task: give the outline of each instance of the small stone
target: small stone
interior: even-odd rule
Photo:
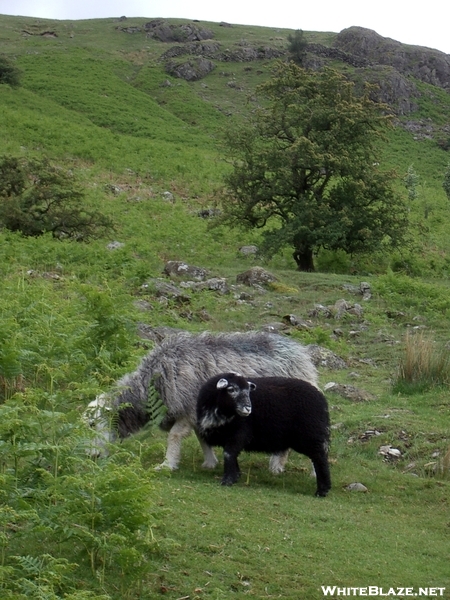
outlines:
[[[115,250],[121,248],[125,246],[125,244],[117,241],[112,241],[114,242],[110,242],[107,246],[107,249],[111,250]]]
[[[368,488],[364,485],[362,483],[356,482],[348,485],[345,489],[348,491],[364,492],[368,492]]]
[[[401,456],[401,451],[395,448],[393,448],[389,445],[384,445],[379,448],[379,449],[378,453],[389,458],[400,458]]]
[[[258,253],[258,247],[254,245],[245,245],[247,246],[242,246],[239,248],[239,252],[244,255],[254,255]]]

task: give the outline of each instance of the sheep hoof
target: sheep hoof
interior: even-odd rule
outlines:
[[[178,469],[178,465],[170,465],[166,460],[162,463],[154,467],[154,470],[157,471],[168,470],[172,471]]]
[[[237,477],[224,477],[221,482],[221,485],[226,486],[231,486],[237,482],[240,476],[239,474]]]
[[[328,493],[329,490],[318,490],[315,492],[315,496],[318,497],[326,497]]]
[[[270,465],[269,468],[270,472],[275,475],[283,473],[285,471],[284,466],[280,465],[274,466],[276,465]]]
[[[213,462],[213,460],[205,460],[202,465],[202,468],[209,469],[213,469],[217,466],[219,461],[216,458]]]
[[[287,459],[287,454],[275,454],[270,457],[269,464],[269,468],[270,472],[276,475],[284,472],[285,468],[285,463]]]

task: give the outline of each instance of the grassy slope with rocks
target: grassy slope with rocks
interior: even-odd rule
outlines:
[[[169,76],[159,58],[172,45],[117,29],[124,24],[116,19],[64,22],[1,16],[0,48],[22,71],[21,87],[0,86],[1,154],[46,156],[72,170],[84,187],[87,203],[111,216],[118,225],[110,237],[83,244],[43,237],[31,239],[0,230],[1,315],[0,350],[0,462],[1,466],[0,585],[1,598],[154,598],[161,594],[168,598],[323,598],[320,586],[447,587],[443,597],[450,598],[448,563],[449,521],[449,383],[411,395],[392,389],[404,353],[406,332],[426,332],[437,346],[450,342],[448,203],[441,185],[449,155],[431,139],[415,139],[412,132],[397,126],[381,149],[381,160],[399,172],[399,184],[411,163],[420,177],[419,196],[412,206],[414,251],[390,256],[350,258],[323,252],[318,258],[319,273],[298,273],[288,251],[265,263],[237,251],[241,245],[258,244],[258,234],[213,228],[197,213],[216,206],[215,193],[225,167],[218,144],[221,129],[252,110],[251,90],[270,74],[271,60],[220,64],[201,81],[189,82]],[[80,417],[87,402],[135,365],[154,343],[137,335],[138,326],[172,326],[193,331],[248,330],[272,325],[304,343],[328,348],[346,361],[345,369],[319,366],[321,387],[332,381],[369,392],[373,399],[358,402],[328,391],[333,429],[331,454],[333,490],[325,501],[312,498],[314,487],[305,458],[291,456],[286,473],[279,477],[268,474],[266,456],[243,455],[241,483],[229,490],[219,487],[220,471],[202,472],[199,446],[194,438],[187,440],[180,470],[172,474],[152,472],[164,455],[164,435],[152,429],[112,447],[110,457],[96,463],[84,456],[89,434]],[[183,299],[158,297],[154,284],[169,259],[207,268],[212,276],[226,278],[231,293],[183,288]],[[226,49],[263,45],[285,49],[288,30],[202,23]],[[417,119],[443,124],[450,110],[449,94],[422,83]],[[260,291],[236,284],[236,275],[257,264],[277,275],[277,283]],[[309,41],[331,46],[334,34],[306,32]],[[339,299],[362,305],[362,313],[334,309]],[[357,291],[362,280],[370,284],[373,297],[365,302]],[[352,482],[364,483],[368,493],[349,492],[345,489]],[[381,446],[400,450],[400,456],[378,454]],[[141,27],[148,19],[127,19],[126,27]],[[113,240],[122,244],[114,250],[107,247]],[[307,324],[293,325],[287,315]],[[331,311],[317,310],[318,303]]]

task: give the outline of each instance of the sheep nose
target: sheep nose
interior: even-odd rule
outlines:
[[[252,410],[252,409],[251,405],[243,405],[237,409],[238,414],[241,416],[248,416],[251,414]]]

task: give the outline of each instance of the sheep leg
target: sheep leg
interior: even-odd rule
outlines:
[[[182,440],[190,434],[193,428],[186,419],[180,419],[175,422],[168,434],[167,449],[165,459],[162,464],[155,468],[159,470],[163,468],[168,468],[171,470],[177,469],[179,465],[181,453],[181,446]]]
[[[234,450],[230,450],[224,449],[224,474],[220,485],[225,485],[230,486],[237,482],[241,475],[239,466],[237,458],[239,453]]]
[[[204,456],[204,461],[202,465],[203,468],[213,469],[218,465],[218,461],[213,450],[199,435],[197,431],[195,432],[201,446]]]
[[[325,497],[331,488],[331,479],[327,452],[323,449],[314,454],[310,455],[316,474],[317,489],[315,495],[319,497]]]
[[[284,472],[286,462],[287,462],[289,454],[289,450],[276,454],[271,455],[269,462],[269,470],[274,474],[279,474]]]

